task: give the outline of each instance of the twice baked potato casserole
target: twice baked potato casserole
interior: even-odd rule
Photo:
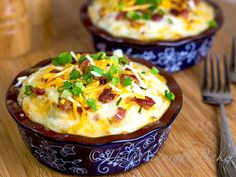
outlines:
[[[214,8],[211,4],[203,0],[108,0],[92,0],[88,9],[89,16],[93,24],[94,25],[115,37],[131,38],[140,41],[170,40],[176,40],[192,36],[196,36],[210,28],[215,28],[217,25]]]

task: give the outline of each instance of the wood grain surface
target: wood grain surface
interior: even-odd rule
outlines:
[[[27,54],[14,60],[10,59],[0,60],[0,143],[0,177],[59,177],[66,176],[53,171],[39,163],[31,154],[27,149],[20,137],[16,124],[6,110],[4,98],[6,90],[12,80],[16,74],[43,59],[54,56],[63,51],[69,50],[80,51],[93,51],[91,39],[88,33],[84,28],[79,20],[78,15],[79,10],[82,0],[52,0],[52,18],[46,23],[33,29],[33,43],[31,51]],[[152,161],[141,166],[131,171],[113,176],[118,177],[124,176],[129,177],[213,177],[217,176],[216,170],[216,166],[219,150],[219,139],[220,135],[219,124],[219,120],[217,108],[206,105],[201,102],[201,97],[200,92],[202,63],[194,67],[185,71],[173,75],[182,88],[184,96],[184,103],[182,111],[173,126],[169,137],[164,147]],[[231,36],[236,33],[236,19],[235,15],[236,4],[228,3],[221,0],[216,0],[220,4],[224,11],[225,17],[225,23],[224,27],[218,34],[212,51],[218,51],[221,53],[226,53],[229,57],[230,51],[230,44]],[[234,138],[236,137],[236,102],[226,107],[228,118]],[[232,86],[233,95],[236,99],[236,86]]]

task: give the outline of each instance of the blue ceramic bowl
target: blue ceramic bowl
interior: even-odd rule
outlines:
[[[172,92],[176,95],[175,101],[173,101],[168,109],[158,122],[149,125],[135,132],[127,134],[115,135],[97,138],[91,138],[82,136],[67,134],[60,134],[48,129],[41,125],[31,121],[23,111],[17,101],[17,98],[19,93],[18,89],[14,86],[17,82],[17,78],[21,76],[28,76],[35,71],[52,61],[50,60],[46,60],[33,67],[20,73],[14,80],[8,90],[6,96],[6,105],[9,112],[16,122],[20,131],[21,136],[31,153],[42,163],[50,168],[63,173],[78,175],[97,175],[112,174],[129,170],[151,160],[161,148],[166,140],[172,125],[182,106],[182,93],[180,88],[172,76],[161,70],[160,74],[164,76],[167,80],[167,84]],[[142,63],[151,68],[154,65],[144,60],[133,59],[133,61]]]
[[[223,15],[221,10],[219,6],[211,1],[207,0],[214,8],[216,17],[215,18],[218,24],[216,28],[209,29],[200,34],[196,36],[184,38],[179,40],[169,41],[160,41],[144,42],[131,39],[127,38],[121,38],[115,37],[103,30],[93,25],[87,12],[90,1],[89,1],[82,7],[81,12],[81,18],[84,25],[89,31],[93,38],[96,51],[113,51],[117,49],[122,49],[126,55],[136,58],[142,58],[149,61],[158,66],[169,72],[175,72],[183,70],[192,66],[198,63],[202,58],[206,57],[212,45],[216,32],[222,27],[223,23]]]

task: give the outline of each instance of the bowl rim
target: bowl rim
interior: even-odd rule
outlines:
[[[135,46],[141,48],[151,47],[162,46],[176,46],[185,44],[189,42],[201,39],[207,36],[215,34],[218,30],[220,30],[223,25],[224,17],[223,18],[223,13],[219,5],[211,0],[203,0],[209,3],[214,9],[215,13],[215,19],[217,22],[217,27],[213,28],[209,28],[201,33],[197,35],[183,38],[175,40],[160,40],[146,41],[142,41],[126,37],[116,37],[111,34],[108,32],[94,25],[93,24],[88,14],[88,6],[90,5],[91,1],[92,0],[87,0],[81,7],[80,12],[80,16],[81,20],[86,28],[92,35],[99,36],[99,37],[111,42],[118,43],[125,45],[130,45]]]
[[[111,143],[115,143],[135,140],[149,134],[154,131],[160,131],[169,127],[170,127],[176,118],[182,107],[183,101],[182,91],[181,89],[175,80],[170,74],[163,70],[159,68],[161,75],[167,80],[167,84],[170,90],[174,93],[176,97],[167,110],[162,116],[159,121],[160,122],[155,122],[144,127],[134,132],[125,134],[111,135],[100,137],[89,137],[78,135],[58,133],[54,131],[49,129],[38,123],[31,121],[25,114],[21,107],[18,103],[17,99],[19,92],[15,85],[17,82],[17,77],[28,76],[42,67],[50,63],[52,58],[43,60],[37,64],[19,73],[14,79],[11,83],[6,93],[5,98],[5,103],[8,111],[17,124],[24,128],[30,130],[28,131],[34,132],[42,136],[50,139],[55,141],[84,144],[91,145],[99,145]],[[132,61],[140,63],[147,66],[147,67],[151,68],[155,65],[147,61],[142,59],[132,58],[129,57]]]

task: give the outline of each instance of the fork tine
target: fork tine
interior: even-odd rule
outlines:
[[[215,87],[215,83],[214,70],[214,65],[213,58],[212,54],[210,54],[210,58],[211,72],[211,84],[210,91],[213,92]]]
[[[204,61],[203,76],[203,77],[202,91],[207,91],[208,89],[208,63],[207,65],[208,61],[207,58],[208,60],[207,56]]]
[[[222,87],[221,76],[220,61],[220,56],[218,53],[216,56],[217,71],[217,86],[218,84],[217,90],[218,92],[222,91]]]
[[[228,67],[227,62],[227,58],[225,54],[224,56],[224,69],[225,75],[224,73],[225,77],[225,82],[224,91],[226,92],[230,92],[230,80]]]
[[[236,70],[236,65],[235,67],[236,63],[236,50],[235,52],[236,48],[236,36],[234,36],[232,42],[232,50],[231,59],[231,63],[230,70],[232,71]]]

